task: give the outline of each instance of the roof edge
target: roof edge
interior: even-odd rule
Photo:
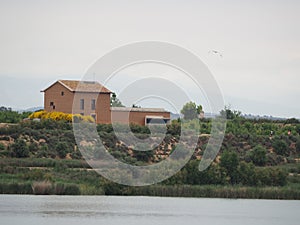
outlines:
[[[40,91],[40,92],[44,92],[46,91],[57,83],[59,83],[60,84],[71,92],[76,93],[74,92],[83,93],[102,93],[109,94],[113,93],[112,91],[107,88],[103,85],[98,82],[97,82],[101,87],[100,91],[79,91],[79,90],[77,91],[76,89],[74,90],[68,86],[69,85],[64,84],[63,80],[58,80],[56,81],[46,88]],[[109,91],[101,91],[103,88],[104,90],[104,88],[108,90]],[[74,81],[82,82],[83,81],[77,80],[71,80]]]

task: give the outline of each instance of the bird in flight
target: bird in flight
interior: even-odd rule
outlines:
[[[207,53],[211,54],[209,53],[217,54],[221,57],[223,57],[223,56],[219,51],[215,50],[212,50]]]

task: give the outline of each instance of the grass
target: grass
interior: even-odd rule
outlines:
[[[46,158],[42,159],[38,158],[21,158],[23,159],[15,158],[0,158],[0,167],[8,166],[23,167],[60,167],[58,166],[69,168],[90,168],[90,166],[83,160],[74,160],[76,159],[68,160],[66,159],[58,160]]]
[[[300,189],[297,189],[285,187],[250,187],[228,186],[219,186],[209,185],[201,186],[181,185],[179,186],[154,186],[135,188],[128,188],[127,193],[129,195],[138,195],[157,196],[180,197],[194,197],[217,198],[235,198],[258,199],[287,199],[300,200]]]

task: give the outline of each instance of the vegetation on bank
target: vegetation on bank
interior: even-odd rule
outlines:
[[[2,106],[1,108],[0,106],[0,123],[18,123],[22,121],[23,119],[28,118],[28,116],[32,113],[30,112],[24,112],[20,113],[12,110],[11,108],[7,108]]]
[[[31,114],[30,114],[28,118],[31,119],[39,119],[46,120],[48,119],[58,121],[64,121],[69,122],[76,121],[80,122],[81,121],[93,123],[96,121],[90,116],[84,116],[80,114],[72,114],[60,112],[55,112],[57,111],[49,112],[45,111],[41,110],[43,111],[38,111]]]
[[[292,119],[283,121],[251,120],[241,117],[238,112],[231,112],[227,109],[223,112],[228,119],[226,133],[220,152],[213,164],[206,171],[198,172],[198,165],[207,144],[211,127],[211,120],[205,119],[193,119],[185,122],[184,126],[190,129],[195,129],[196,125],[200,124],[200,134],[195,151],[189,163],[175,175],[159,184],[146,187],[129,187],[112,183],[91,170],[82,157],[75,140],[70,120],[61,118],[57,120],[50,116],[44,117],[39,121],[26,121],[13,124],[5,124],[0,127],[0,193],[49,194],[81,194],[138,195],[204,197],[260,198],[289,199],[300,199],[300,168],[299,164],[300,148],[300,124],[298,120]],[[97,125],[97,131],[108,151],[117,159],[135,165],[146,165],[158,162],[168,157],[178,144],[180,138],[181,120],[177,120],[168,125],[165,137],[161,143],[145,152],[136,151],[133,146],[127,146],[119,141],[111,125]],[[137,138],[145,139],[149,137],[150,131],[148,127],[131,125],[130,128]],[[100,153],[93,151],[92,157],[97,158]],[[126,128],[119,125],[121,131],[127,132]],[[87,140],[86,145],[91,144],[94,140]]]

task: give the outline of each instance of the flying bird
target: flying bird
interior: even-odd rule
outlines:
[[[220,51],[214,50],[212,50],[207,53],[211,54],[209,53],[217,54],[221,57],[223,57],[222,53],[218,52]]]

